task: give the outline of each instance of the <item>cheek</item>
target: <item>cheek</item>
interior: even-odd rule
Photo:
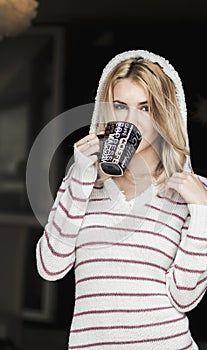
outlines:
[[[143,132],[142,135],[142,141],[141,141],[139,146],[137,150],[136,149],[136,153],[140,153],[139,152],[149,148],[151,145],[154,149],[154,143],[158,136],[158,133],[153,129],[150,134],[149,130],[148,133],[144,134]]]
[[[157,138],[158,134],[158,133],[155,129],[150,118],[145,118],[145,120],[142,120],[142,124],[141,122],[139,128],[142,135],[142,143],[152,143]]]
[[[158,132],[152,127],[150,131],[149,129],[148,132],[146,134],[145,138],[148,143],[151,143],[155,141],[158,136]]]

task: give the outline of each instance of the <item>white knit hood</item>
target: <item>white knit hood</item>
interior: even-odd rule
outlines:
[[[186,128],[187,130],[187,110],[185,100],[185,96],[181,80],[177,72],[174,68],[169,62],[169,61],[162,57],[153,53],[149,52],[145,50],[131,50],[116,55],[115,57],[111,59],[104,69],[100,78],[96,96],[95,99],[95,104],[91,122],[90,129],[89,133],[96,133],[97,128],[99,123],[98,110],[98,103],[103,101],[103,96],[104,86],[112,70],[121,62],[131,58],[137,58],[135,59],[141,58],[145,59],[154,63],[158,63],[163,70],[166,75],[173,81],[175,86],[178,103]],[[189,156],[186,156],[186,162],[184,168],[185,171],[192,171],[191,161]],[[189,149],[189,141],[187,138],[187,146]]]

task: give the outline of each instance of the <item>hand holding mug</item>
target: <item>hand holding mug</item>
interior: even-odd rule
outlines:
[[[99,138],[94,134],[90,134],[79,140],[76,144],[77,149],[86,156],[90,158],[95,163],[98,159],[98,155],[100,152],[100,145]]]

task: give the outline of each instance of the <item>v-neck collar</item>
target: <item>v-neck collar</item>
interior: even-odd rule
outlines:
[[[108,194],[113,201],[121,200],[125,202],[130,204],[134,204],[134,202],[139,203],[139,202],[144,203],[149,200],[150,201],[151,201],[153,194],[154,196],[157,192],[157,188],[154,184],[150,184],[146,189],[139,194],[133,198],[128,200],[125,195],[123,190],[122,192],[119,187],[115,181],[114,182],[113,178],[108,178],[104,183],[104,185]]]

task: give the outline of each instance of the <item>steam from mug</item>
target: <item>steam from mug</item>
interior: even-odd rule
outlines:
[[[104,134],[99,159],[99,165],[104,173],[108,175],[115,176],[122,176],[139,145],[141,141],[142,136],[138,128],[133,124],[129,122],[121,121],[112,121],[107,123]]]

